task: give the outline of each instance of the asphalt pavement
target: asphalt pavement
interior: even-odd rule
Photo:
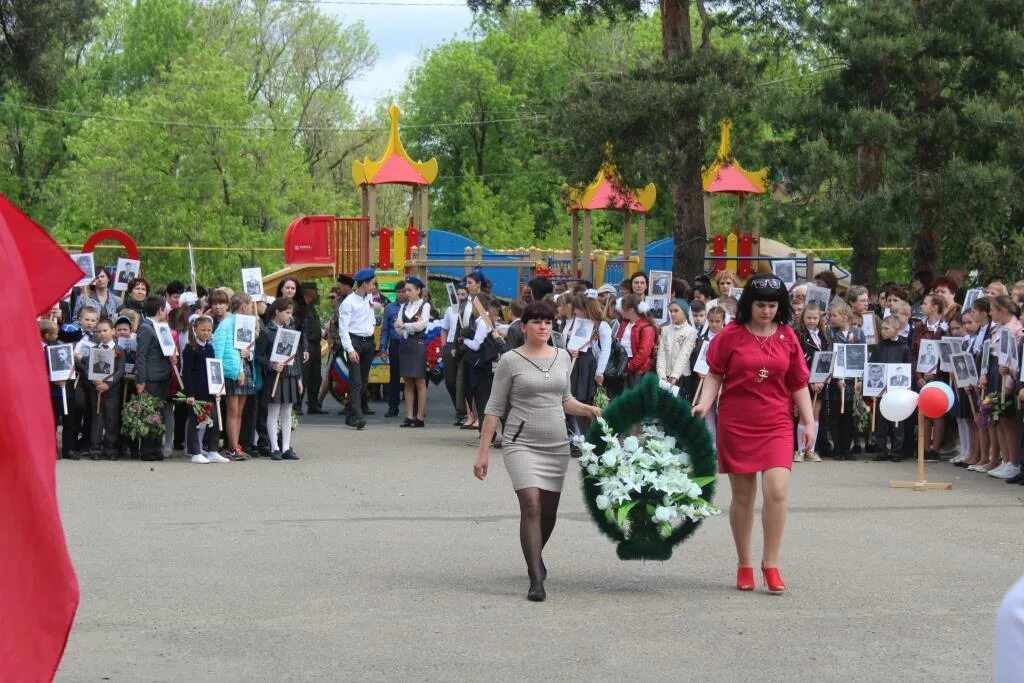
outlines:
[[[337,415],[301,417],[293,442],[301,461],[193,465],[180,455],[163,463],[59,461],[59,490],[64,522],[83,594],[58,681],[379,681],[670,680],[692,681],[990,681],[994,615],[1002,594],[1024,573],[1024,489],[942,463],[928,466],[928,479],[953,482],[954,490],[918,492],[888,487],[890,479],[914,479],[913,463],[833,462],[795,464],[790,514],[780,566],[790,590],[782,596],[765,594],[760,576],[754,594],[734,590],[735,558],[726,514],[709,520],[666,562],[621,562],[584,510],[575,463],[571,464],[557,528],[546,552],[548,601],[534,604],[525,599],[528,582],[518,543],[518,508],[498,450],[485,483],[472,478],[472,433],[452,428],[452,409],[442,388],[433,388],[426,429],[401,429],[379,403],[365,431],[347,429]],[[723,481],[716,503],[728,507],[728,485]]]

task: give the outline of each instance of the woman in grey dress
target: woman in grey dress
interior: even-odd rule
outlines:
[[[492,390],[484,414],[478,457],[474,465],[474,475],[482,481],[488,473],[490,444],[500,418],[504,423],[503,458],[520,504],[520,538],[530,580],[529,601],[543,601],[546,596],[543,582],[547,574],[542,558],[542,550],[554,529],[561,490],[569,459],[569,442],[565,420],[565,413],[593,419],[600,415],[600,408],[579,403],[570,393],[571,360],[568,352],[548,345],[556,312],[550,303],[540,301],[528,304],[521,318],[526,341],[524,345],[502,355],[495,371]]]

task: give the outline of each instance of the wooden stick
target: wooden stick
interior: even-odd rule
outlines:
[[[96,410],[95,414],[100,416],[101,407],[102,395],[97,389],[96,394]]]
[[[839,386],[840,390],[840,414],[845,414],[845,382],[841,381]]]
[[[276,372],[275,380],[272,388],[271,397],[272,398],[276,396],[276,391],[278,387],[279,381],[281,377],[282,372]]]
[[[876,396],[872,402],[871,419],[870,429],[873,435],[875,430],[876,418],[876,411],[878,402],[878,398]]]
[[[699,399],[704,381],[704,377],[702,376],[699,381],[695,391],[695,401],[699,402]]]
[[[66,389],[66,385],[62,384],[60,388],[61,392],[63,411],[63,415],[68,415],[69,413],[67,398]]]
[[[917,481],[921,483],[925,482],[925,464],[924,460],[925,452],[925,417],[919,408],[918,413],[918,433],[917,456]]]
[[[171,362],[170,364],[175,375],[178,383],[179,389],[184,390],[184,386],[182,378],[178,369],[176,363]]]
[[[812,400],[812,414],[815,409],[816,409],[817,405],[818,398],[821,392],[820,391],[815,391]]]

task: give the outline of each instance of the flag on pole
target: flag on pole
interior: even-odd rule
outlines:
[[[3,274],[0,295],[5,301],[26,303],[8,307],[9,317],[0,328],[0,344],[14,362],[0,363],[0,385],[18,389],[18,402],[0,413],[0,679],[31,682],[52,680],[59,665],[78,604],[79,590],[65,541],[56,498],[55,463],[56,443],[51,413],[47,369],[41,352],[36,318],[60,299],[80,276],[78,267],[45,231],[0,195],[0,270]]]

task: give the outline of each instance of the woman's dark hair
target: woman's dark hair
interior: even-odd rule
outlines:
[[[631,293],[622,297],[621,302],[621,308],[623,312],[628,309],[631,310],[638,310],[640,302],[642,302],[643,298],[636,294]]]
[[[158,295],[148,295],[143,304],[143,313],[148,317],[153,317],[161,310],[165,308],[166,304],[166,300],[164,296]]]
[[[690,295],[691,289],[690,285],[685,279],[679,278],[674,278],[671,285],[673,298],[680,299],[688,299]]]
[[[546,301],[533,301],[526,306],[522,314],[521,319],[522,324],[525,325],[532,320],[547,320],[553,322],[556,318],[556,312],[554,306]]]
[[[228,305],[230,301],[228,294],[224,289],[218,288],[211,291],[208,296],[208,305],[221,304]]]
[[[152,290],[150,283],[143,277],[139,276],[132,279],[127,285],[125,292],[126,297],[130,297],[131,291],[137,286],[141,284],[146,288],[147,297]]]
[[[173,280],[168,283],[165,289],[165,293],[169,296],[177,294],[178,295],[185,293],[185,287],[183,283],[179,280]]]
[[[934,274],[929,270],[921,270],[914,273],[912,279],[921,282],[925,291],[930,291],[934,277]]]
[[[819,281],[822,285],[830,290],[830,298],[834,298],[838,287],[838,279],[831,271],[823,271],[814,275],[814,280]]]
[[[294,309],[294,304],[292,299],[288,297],[278,297],[268,306],[267,313],[270,316],[274,316],[278,312],[289,309]]]
[[[691,293],[691,297],[694,292],[700,292],[706,299],[711,300],[715,298],[715,293],[711,286],[707,284],[701,283],[695,285]]]
[[[789,324],[792,318],[792,308],[789,295],[785,285],[777,276],[755,275],[748,278],[744,286],[743,291],[738,303],[735,321],[739,324],[746,324],[752,320],[752,308],[754,300],[777,302],[778,308],[773,321],[779,324]]]
[[[644,277],[645,282],[649,282],[646,273],[641,271],[637,271],[632,274],[629,279],[629,280],[632,285],[632,281],[638,277]]]
[[[291,277],[286,277],[279,282],[276,289],[275,302],[282,297],[290,300],[295,317],[301,320],[305,317],[308,307],[302,294],[301,283],[297,278]],[[295,284],[295,295],[294,299],[286,297],[282,294],[284,284],[290,281]]]
[[[189,319],[191,313],[187,307],[181,306],[171,311],[168,319],[168,323],[171,328],[179,332],[184,332],[188,329]]]
[[[980,311],[990,318],[991,315],[991,302],[986,297],[979,297],[972,303],[972,310]]]

